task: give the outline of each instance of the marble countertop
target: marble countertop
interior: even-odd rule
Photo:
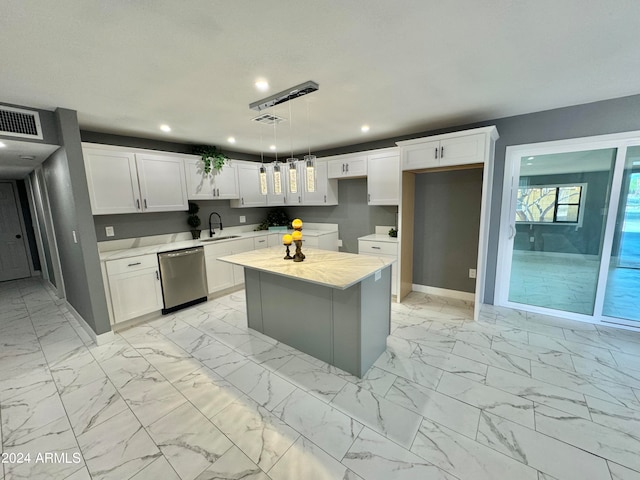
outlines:
[[[285,252],[284,247],[280,246],[221,257],[217,260],[241,266],[301,280],[343,290],[350,287],[394,262],[387,258],[374,256],[353,254],[323,250],[308,248],[302,250],[306,257],[303,262],[293,262],[293,260],[282,260]],[[293,255],[295,248],[291,248],[291,254]]]
[[[359,237],[358,240],[374,241],[378,241],[392,243],[398,243],[398,238],[396,237],[391,237],[387,234],[371,234],[361,237]]]
[[[209,237],[203,237],[197,240],[184,240],[152,245],[141,246],[100,252],[100,260],[105,261],[114,260],[149,254],[155,254],[169,251],[223,243],[250,238],[260,237],[272,234],[284,235],[293,231],[282,232],[262,230],[243,232],[235,231],[232,228],[221,231],[217,231],[215,237],[236,235],[237,238],[222,240],[211,242],[205,242]],[[335,230],[325,230],[303,229],[303,235],[312,237],[335,233]],[[209,231],[202,231],[205,236]]]

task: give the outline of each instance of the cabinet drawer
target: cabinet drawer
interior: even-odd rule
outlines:
[[[258,249],[267,248],[269,243],[267,234],[266,236],[255,237],[254,240],[254,249]]]
[[[359,240],[359,249],[358,253],[363,254],[367,254],[388,255],[392,256],[397,257],[397,244],[388,242],[380,242],[364,240]]]
[[[303,237],[302,242],[303,240],[303,246],[305,246],[311,248],[318,248],[319,246],[319,239],[317,236],[311,237],[304,237],[304,231],[303,233]]]
[[[147,268],[158,268],[158,259],[156,254],[145,255],[132,257],[115,260],[107,261],[106,266],[107,272],[109,276],[127,272],[141,270]]]

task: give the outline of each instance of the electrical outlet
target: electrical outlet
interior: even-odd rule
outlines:
[[[336,242],[338,242],[337,246],[340,247],[344,246],[343,245],[343,243],[342,239],[338,239],[338,241]]]
[[[536,242],[535,241],[535,237],[534,236],[530,236],[532,237],[529,237],[529,241],[532,243]]]
[[[469,269],[469,278],[474,279],[476,278],[476,269]]]
[[[106,226],[105,229],[105,233],[107,237],[112,237],[115,235],[113,226]]]
[[[239,223],[246,223],[246,216],[240,216],[239,219]]]

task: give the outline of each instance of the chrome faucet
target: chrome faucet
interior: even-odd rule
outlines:
[[[215,214],[218,218],[218,222],[217,222],[219,226],[221,231],[223,230],[223,227],[220,215],[216,212],[212,212],[209,217],[209,233],[211,238],[215,233],[212,226],[211,217]]]

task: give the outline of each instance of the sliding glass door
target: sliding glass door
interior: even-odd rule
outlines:
[[[496,290],[496,304],[578,319],[640,325],[640,246],[640,131],[634,135],[626,134],[507,148],[504,195]]]
[[[605,316],[640,322],[640,147],[636,146],[627,149],[619,203],[617,211],[603,307],[603,312]]]

